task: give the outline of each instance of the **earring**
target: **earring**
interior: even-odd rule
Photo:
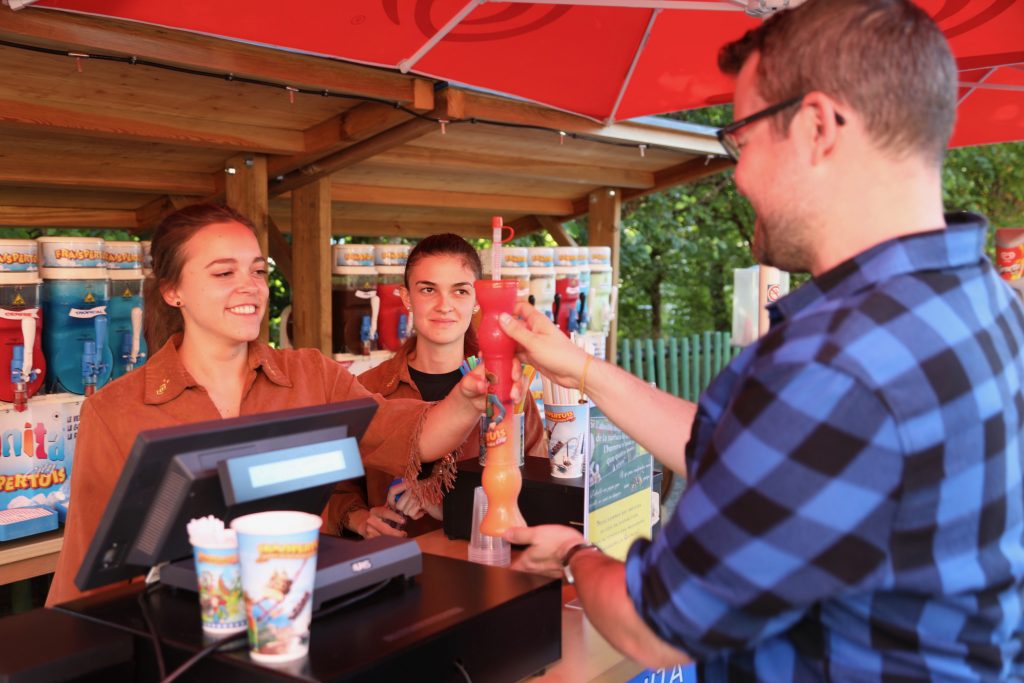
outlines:
[[[477,313],[480,312],[480,307],[479,305],[475,305],[473,309],[473,313]]]
[[[175,306],[177,307],[181,307],[182,303],[180,300],[176,300],[175,302]]]

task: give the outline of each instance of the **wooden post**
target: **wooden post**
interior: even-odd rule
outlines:
[[[267,171],[265,155],[240,154],[228,159],[225,165],[225,196],[226,204],[248,218],[254,224],[261,252],[265,256],[269,254],[267,220],[268,214]],[[259,339],[264,342],[269,341],[269,315],[265,313]]]
[[[332,349],[331,271],[331,180],[326,177],[292,191],[292,258],[294,273],[306,273],[305,277],[298,277],[291,283],[294,327],[294,347],[299,348],[306,347],[317,348],[330,357]]]
[[[619,271],[621,224],[621,192],[614,188],[603,188],[589,194],[589,224],[588,228],[589,246],[611,246],[612,286],[619,286]],[[607,360],[614,364],[616,360],[617,338],[617,312],[612,322],[606,344]]]

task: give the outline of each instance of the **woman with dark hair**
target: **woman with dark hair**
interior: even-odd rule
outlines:
[[[153,273],[145,285],[145,331],[150,349],[159,349],[144,366],[107,385],[83,404],[72,481],[71,506],[62,549],[47,602],[53,605],[81,595],[72,583],[138,431],[371,396],[347,370],[314,349],[275,350],[257,340],[268,302],[267,266],[250,221],[229,208],[205,204],[188,207],[167,217],[156,230],[152,242]],[[454,467],[451,453],[478,424],[484,405],[486,382],[479,372],[460,381],[458,390],[433,407],[418,401],[386,401],[375,395],[381,405],[359,444],[365,465],[396,476],[416,479],[421,462],[441,461],[441,469]]]
[[[390,399],[415,399],[437,401],[445,398],[461,382],[460,366],[465,358],[479,352],[471,322],[476,306],[474,282],[481,277],[481,263],[476,251],[460,235],[439,233],[421,240],[410,253],[405,270],[404,305],[411,311],[415,332],[392,359],[358,376],[357,380],[367,389]],[[442,494],[453,482],[451,469],[436,467],[425,479],[408,479],[392,486],[393,476],[379,469],[367,468],[366,478],[340,484],[329,506],[327,527],[365,537],[381,535],[415,536],[440,527]],[[527,400],[525,410],[525,450],[527,455],[546,457],[546,445],[543,424],[533,400]],[[473,430],[466,439],[457,457],[476,458],[479,453],[479,430]],[[395,499],[411,487],[416,495],[402,495],[396,504]]]

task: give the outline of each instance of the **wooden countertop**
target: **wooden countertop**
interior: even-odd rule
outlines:
[[[63,543],[63,528],[0,544],[0,586],[53,572]]]
[[[644,670],[641,665],[627,658],[610,646],[585,617],[582,610],[563,606],[562,613],[562,658],[542,674],[528,679],[531,683],[538,681],[546,683],[578,683],[584,681],[592,683],[621,683],[632,678]],[[415,538],[422,552],[460,559],[467,559],[468,541],[449,540],[441,529]],[[563,583],[562,593],[563,605],[576,599],[575,588]]]

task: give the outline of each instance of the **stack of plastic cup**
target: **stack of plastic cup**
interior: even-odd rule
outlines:
[[[491,536],[481,533],[480,525],[487,512],[488,506],[486,494],[482,486],[477,486],[474,491],[471,536],[468,553],[468,559],[476,563],[497,566],[509,566],[511,557],[511,547],[509,542],[500,537]]]

